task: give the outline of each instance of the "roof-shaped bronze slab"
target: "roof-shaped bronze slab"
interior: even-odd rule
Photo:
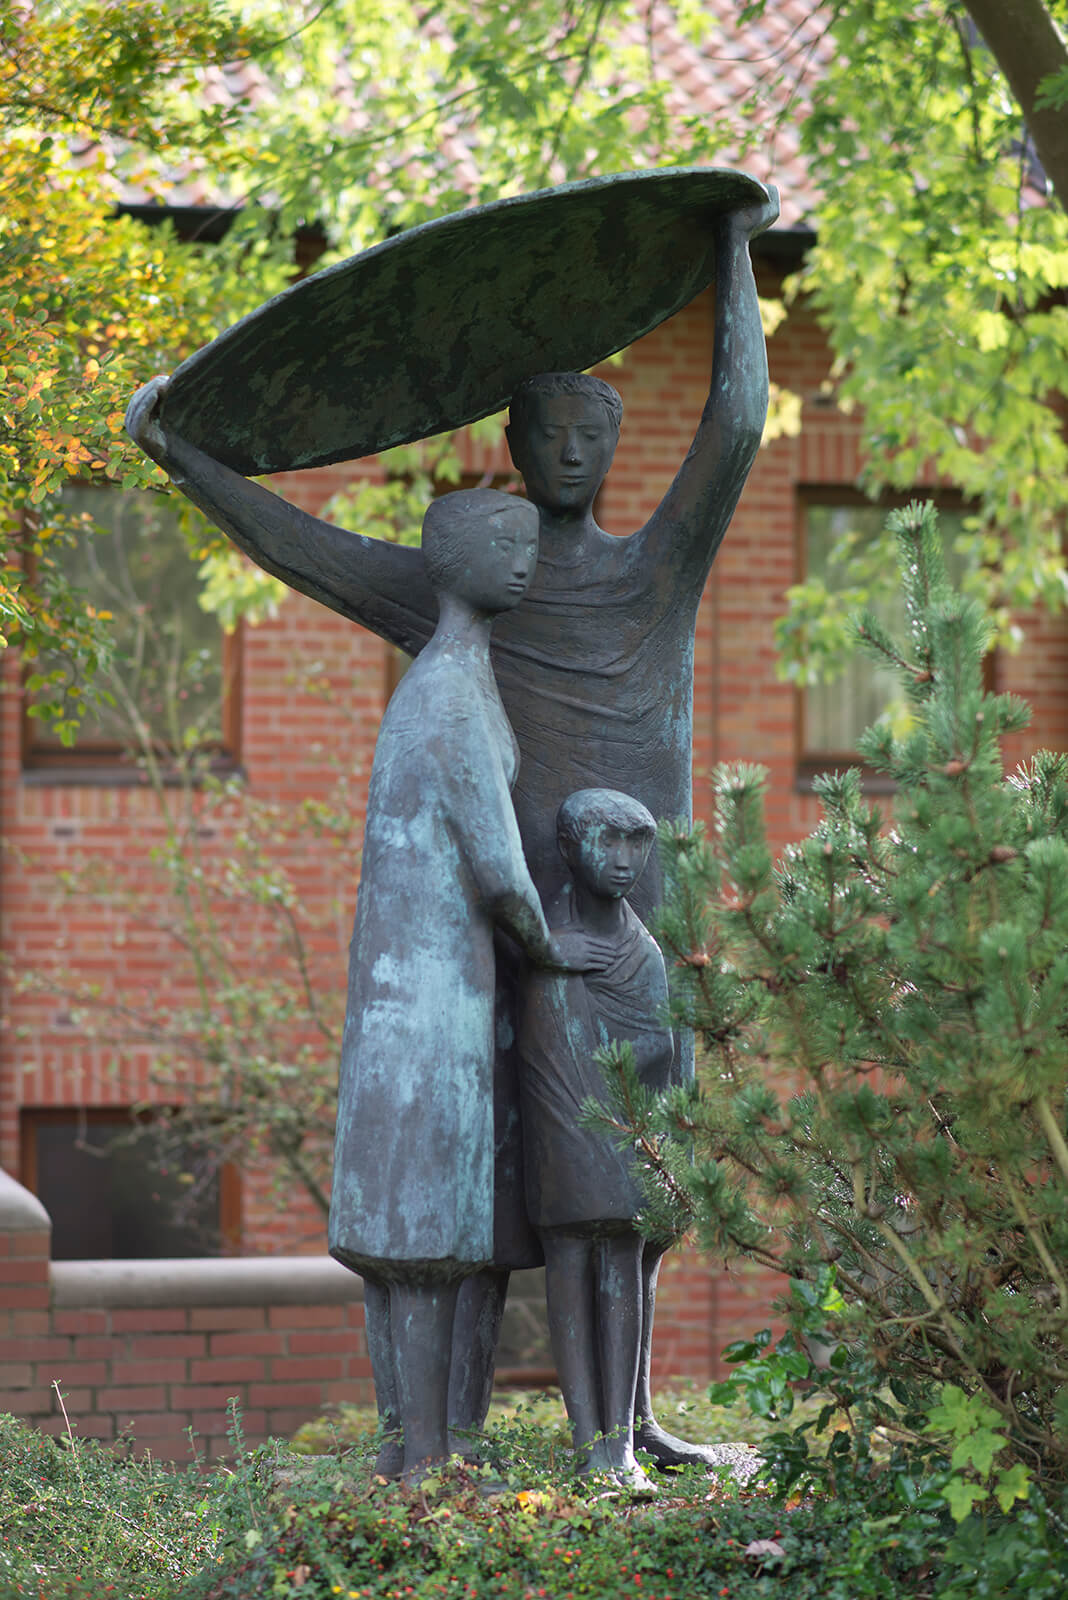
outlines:
[[[244,474],[272,473],[356,458],[474,421],[503,407],[520,381],[543,370],[583,370],[630,344],[678,311],[713,280],[715,223],[724,212],[766,199],[764,185],[737,170],[692,168],[654,170],[586,180],[456,213],[421,225],[294,285],[192,355],[174,373],[162,404],[162,425]]]

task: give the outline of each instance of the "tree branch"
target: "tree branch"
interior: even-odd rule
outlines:
[[[1068,116],[1063,108],[1036,109],[1035,101],[1041,83],[1048,75],[1068,68],[1068,48],[1042,0],[963,0],[965,7],[996,60],[1020,106],[1038,156],[1062,206],[1068,211]]]

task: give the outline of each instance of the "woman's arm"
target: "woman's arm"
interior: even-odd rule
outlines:
[[[315,517],[227,467],[175,435],[164,433],[158,421],[158,408],[168,380],[156,377],[135,394],[127,411],[126,428],[136,443],[167,472],[172,482],[256,564],[291,587],[370,629],[413,655],[427,642],[436,620],[438,606],[425,576],[420,551],[367,538]]]
[[[443,680],[438,696],[428,695],[428,706],[433,704],[441,781],[446,787],[449,828],[470,873],[480,900],[491,920],[518,944],[533,965],[564,971],[602,970],[611,958],[612,944],[569,929],[550,934],[539,895],[527,867],[508,783],[488,717],[481,715],[480,691],[470,680],[450,674],[450,681]]]

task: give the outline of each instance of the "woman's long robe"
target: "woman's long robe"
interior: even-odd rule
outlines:
[[[431,644],[402,679],[383,718],[372,770],[342,1048],[329,1249],[345,1265],[383,1279],[450,1279],[472,1272],[493,1260],[494,1158],[493,1078],[495,962],[490,904],[509,889],[537,901],[525,864],[510,793],[518,767],[518,752],[487,660],[477,668]]]

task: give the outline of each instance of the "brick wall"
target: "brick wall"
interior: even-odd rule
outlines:
[[[857,419],[840,415],[823,391],[829,361],[821,332],[803,302],[796,302],[769,347],[773,379],[803,396],[801,436],[779,439],[761,451],[709,581],[699,620],[695,662],[695,811],[707,819],[711,810],[710,771],[721,760],[761,761],[771,772],[768,812],[772,845],[779,849],[815,824],[817,805],[797,780],[797,709],[794,691],[775,677],[772,626],[798,573],[797,505],[803,488],[852,484],[859,464]],[[17,969],[59,958],[103,980],[151,984],[169,981],[166,952],[149,934],[105,917],[65,918],[51,876],[90,851],[115,863],[151,846],[159,831],[150,798],[135,789],[32,782],[20,771],[18,664],[10,650],[0,660],[0,831],[7,849],[0,888],[0,946]],[[378,640],[311,602],[293,595],[273,619],[245,631],[241,752],[253,793],[281,801],[326,795],[336,757],[351,770],[360,802],[386,691],[386,650]],[[615,534],[635,530],[657,504],[685,453],[704,403],[712,348],[712,306],[707,295],[628,351],[622,365],[601,369],[624,396],[625,414],[618,455],[598,506],[603,524]],[[153,1094],[144,1061],[121,1083],[110,1072],[111,1051],[86,1044],[57,1003],[17,995],[8,982],[0,1041],[0,1163],[18,1173],[20,1106],[115,1105]],[[665,1268],[657,1335],[657,1371],[707,1373],[721,1345],[765,1322],[773,1285],[761,1275],[729,1274],[692,1256],[676,1258]],[[998,686],[1028,696],[1036,711],[1032,730],[1012,741],[1014,763],[1042,744],[1063,748],[1068,740],[1068,622],[1063,618],[1023,617],[1025,647],[997,663]],[[322,1218],[293,1199],[280,1213],[260,1173],[246,1181],[242,1249],[248,1252],[322,1252]],[[316,512],[349,475],[375,470],[366,463],[279,478],[275,487]],[[291,841],[286,859],[308,904],[326,904],[339,891],[308,842]],[[344,716],[301,686],[311,668],[340,694]],[[507,466],[503,450],[477,447],[467,465],[482,472]],[[349,912],[338,919],[332,970],[341,991]],[[29,1300],[4,1315],[43,1316],[38,1302]],[[31,1277],[17,1293],[40,1294],[40,1281]],[[761,292],[775,293],[775,279],[764,275]]]
[[[335,1403],[373,1404],[373,1386],[365,1342],[361,1280],[328,1258],[308,1256],[199,1261],[50,1263],[49,1224],[37,1200],[0,1171],[0,1410],[30,1421],[48,1433],[64,1433],[69,1423],[76,1435],[112,1441],[124,1435],[162,1459],[189,1460],[192,1449],[210,1459],[230,1451],[231,1400],[238,1401],[243,1435],[252,1445],[269,1437],[285,1437]]]
[[[51,1262],[49,1221],[38,1201],[5,1173],[0,1176],[0,1413],[11,1413],[53,1434],[67,1431],[109,1442],[125,1437],[162,1459],[189,1460],[193,1450],[210,1459],[230,1452],[234,1400],[247,1443],[288,1435],[338,1402],[371,1405],[374,1397],[364,1329],[361,1280],[328,1258],[307,1255],[210,1260]],[[744,1332],[753,1314],[766,1321],[754,1300],[752,1274],[718,1275],[692,1251],[668,1255],[662,1271],[652,1377],[657,1387],[681,1377],[704,1382],[717,1370],[721,1303],[725,1291],[737,1296],[728,1313]],[[502,1381],[507,1385],[553,1381],[544,1330],[541,1275],[516,1275],[502,1339]]]
[[[40,1203],[0,1169],[0,1409],[14,1410],[7,1400],[8,1395],[40,1413],[48,1408],[47,1384],[41,1382],[32,1354],[50,1330],[50,1220]]]

